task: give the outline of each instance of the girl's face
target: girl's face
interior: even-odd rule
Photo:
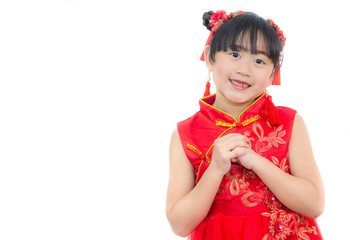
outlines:
[[[216,86],[217,101],[220,99],[228,102],[226,103],[245,105],[250,105],[256,98],[262,94],[271,83],[273,79],[273,73],[274,65],[271,59],[266,55],[264,51],[260,51],[256,54],[252,54],[244,45],[243,47],[239,47],[237,51],[217,52],[215,55],[215,62],[211,63],[207,61],[208,68],[213,74],[213,80]]]

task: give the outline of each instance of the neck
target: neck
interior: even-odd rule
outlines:
[[[219,94],[216,94],[216,98],[214,103],[213,106],[214,107],[222,111],[223,111],[232,116],[238,121],[239,116],[247,107],[251,105],[254,101],[249,102],[245,103],[238,103],[232,102],[227,99]]]

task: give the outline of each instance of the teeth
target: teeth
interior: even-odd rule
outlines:
[[[250,86],[249,84],[240,83],[240,82],[234,80],[230,80],[230,82],[240,87],[242,87],[246,88]]]

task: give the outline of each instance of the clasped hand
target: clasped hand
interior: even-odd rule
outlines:
[[[254,164],[254,160],[257,154],[257,153],[252,150],[248,142],[249,141],[247,137],[241,134],[236,133],[232,133],[224,136],[215,140],[213,148],[213,151],[211,163],[212,167],[216,167],[220,174],[225,175],[231,168],[231,162],[237,162],[247,169],[252,169]]]

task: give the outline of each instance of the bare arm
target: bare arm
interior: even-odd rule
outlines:
[[[186,155],[181,144],[180,138],[177,129],[172,135],[170,147],[170,160],[169,164],[170,170],[168,189],[166,207],[166,214],[173,230],[178,236],[186,236],[192,232],[206,216],[208,213],[220,184],[223,177],[208,169],[196,186],[195,183],[195,176],[193,167]]]
[[[240,159],[241,164],[253,170],[277,197],[283,204],[294,211],[311,218],[316,218],[323,212],[324,206],[324,192],[322,180],[313,156],[311,145],[308,133],[304,122],[300,116],[296,115],[294,123],[293,130],[289,146],[288,155],[290,165],[291,175],[286,173],[266,159],[260,156],[251,150],[248,150],[248,154]]]
[[[249,145],[248,145],[246,137],[240,134],[231,134],[215,140],[213,148],[211,163],[199,181],[195,186],[195,177],[194,170],[183,149],[178,131],[175,131],[172,136],[170,147],[170,173],[168,189],[166,210],[168,219],[174,232],[178,235],[182,236],[186,236],[194,230],[207,215],[213,202],[223,177],[231,169],[231,159],[241,156]]]

